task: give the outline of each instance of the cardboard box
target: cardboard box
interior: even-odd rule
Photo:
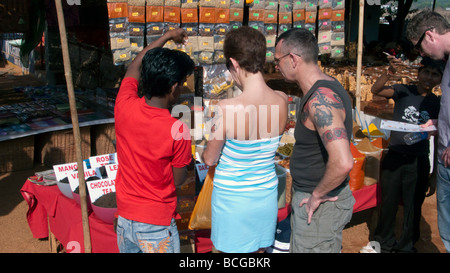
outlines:
[[[279,24],[292,24],[292,13],[290,12],[279,12]]]
[[[181,7],[181,0],[165,0],[164,2],[164,6],[180,7]]]
[[[164,7],[162,6],[147,6],[146,9],[146,21],[149,22],[163,22],[164,16],[163,17],[164,11]]]
[[[230,8],[230,0],[218,0],[217,3],[217,7],[220,8]]]
[[[200,6],[199,9],[199,23],[215,23],[215,8],[213,7],[204,7]]]
[[[305,23],[315,23],[316,21],[317,16],[317,12],[313,11],[306,11],[305,16]]]
[[[331,8],[321,9],[323,8],[319,9],[319,13],[318,17],[320,18],[318,18],[319,20],[326,19],[331,19],[332,13],[332,12]]]
[[[331,20],[334,21],[343,21],[345,20],[344,15],[345,17],[345,10],[343,9],[339,10],[332,10]]]
[[[239,22],[243,22],[244,14],[244,9],[240,8],[230,8],[230,21],[232,22],[234,21]]]
[[[196,8],[181,8],[181,22],[184,23],[197,23],[198,21],[198,9]]]
[[[305,19],[305,10],[303,9],[299,9],[301,10],[293,10],[293,21],[295,22],[300,21],[304,21]]]
[[[215,11],[215,23],[219,23],[217,24],[223,23],[228,24],[230,21],[230,10],[226,8],[216,8]]]
[[[128,5],[125,1],[125,3],[107,3],[108,15],[109,18],[119,18],[128,17]]]
[[[267,24],[276,24],[278,20],[278,11],[276,10],[264,10],[264,23]]]
[[[145,7],[143,6],[128,6],[128,20],[129,22],[140,23],[145,23]]]
[[[249,21],[256,21],[263,22],[264,20],[264,9],[260,9],[250,8],[249,11]]]
[[[180,7],[166,6],[164,8],[164,22],[179,23],[181,22],[181,9]]]

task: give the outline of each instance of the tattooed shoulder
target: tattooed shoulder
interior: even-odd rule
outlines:
[[[322,87],[317,89],[311,96],[309,101],[307,105],[308,112],[313,114],[313,120],[316,126],[322,128],[329,126],[333,123],[333,111],[337,109],[343,111],[344,107],[342,99],[331,89]]]
[[[347,133],[345,128],[333,128],[329,130],[327,130],[321,135],[322,143],[326,144],[335,140],[346,139],[344,140],[348,139]]]

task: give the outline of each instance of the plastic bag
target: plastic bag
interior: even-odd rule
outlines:
[[[359,190],[360,189],[364,186],[365,168],[365,155],[357,150],[357,148],[351,142],[350,146],[352,154],[354,161],[354,165],[352,169],[349,174],[350,179],[349,182],[349,186],[351,191]]]
[[[191,230],[202,229],[211,229],[211,198],[213,187],[213,181],[215,169],[215,165],[214,167],[209,167],[204,183],[198,197],[197,201],[195,205],[190,219],[188,228]]]

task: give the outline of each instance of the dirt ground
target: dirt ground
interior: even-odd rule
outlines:
[[[41,171],[49,168],[38,164],[35,168],[27,170],[0,174],[0,227],[2,231],[0,234],[0,253],[46,253],[50,251],[48,239],[37,239],[33,238],[26,219],[26,215],[28,207],[20,193],[20,189],[23,185],[28,177],[34,174],[35,171]],[[366,245],[370,239],[370,232],[374,229],[374,225],[376,218],[376,208],[353,214],[352,220],[344,230],[343,235],[343,253],[358,253],[362,247]],[[426,199],[423,208],[423,217],[421,223],[421,237],[416,246],[418,253],[444,253],[445,249],[439,235],[437,225],[436,194]],[[22,73],[8,66],[4,67],[0,67],[0,87],[4,87],[5,83],[2,79],[6,79],[11,86],[16,85],[21,85],[20,80],[12,78]],[[400,207],[397,219],[397,235],[401,230],[402,220]],[[184,248],[187,252],[191,248]]]
[[[20,189],[23,185],[28,177],[34,174],[35,171],[41,171],[49,168],[39,165],[33,169],[2,174],[0,174],[0,226],[2,230],[0,234],[0,253],[47,253],[50,251],[48,239],[37,239],[33,238],[26,219],[26,215],[28,207],[20,193]],[[343,253],[358,253],[360,249],[368,243],[376,214],[376,209],[371,209],[354,214],[352,220],[344,230],[343,235]],[[426,198],[423,208],[423,217],[421,223],[421,237],[416,246],[419,253],[444,253],[445,251],[443,244],[439,236],[437,225],[436,196]],[[401,209],[400,207],[397,223],[397,231],[401,232]]]

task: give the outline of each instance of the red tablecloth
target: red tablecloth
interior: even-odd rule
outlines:
[[[358,190],[352,192],[356,202],[355,203],[353,209],[354,213],[375,207],[379,204],[381,203],[381,188],[379,184],[379,183],[368,186],[366,186]]]
[[[22,195],[29,205],[29,209],[27,213],[27,219],[32,233],[35,238],[47,238],[49,233],[48,222],[52,232],[68,251],[74,247],[74,252],[78,250],[84,253],[84,246],[83,231],[80,206],[75,201],[64,196],[59,190],[57,186],[43,186],[34,184],[27,180],[21,190]],[[106,223],[97,218],[93,212],[90,212],[89,219],[92,253],[103,253],[118,252],[116,235],[113,229],[113,225]],[[381,197],[379,184],[374,184],[353,192],[356,202],[353,209],[353,213],[375,207],[380,203]],[[195,231],[195,245],[197,253],[203,253],[212,251],[212,244],[210,240],[210,230]],[[290,208],[287,207],[279,210],[278,221],[284,220],[290,212]]]
[[[80,207],[75,201],[64,196],[56,185],[52,186],[47,186],[37,185],[27,180],[21,189],[21,194],[27,202],[29,206],[27,217],[28,223],[34,238],[46,238],[49,234],[48,226],[50,225],[51,231],[62,245],[66,248],[67,252],[84,252],[84,241],[82,220]],[[95,213],[89,211],[89,220],[91,243],[91,249],[93,253],[112,253],[119,252],[117,244],[117,238],[112,225],[104,222],[96,217]]]

